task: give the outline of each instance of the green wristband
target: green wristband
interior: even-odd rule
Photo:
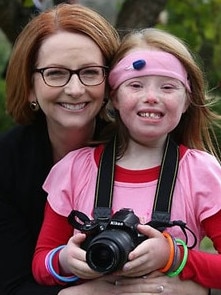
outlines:
[[[174,271],[167,273],[167,276],[171,277],[175,277],[175,276],[179,275],[184,268],[186,264],[188,256],[188,248],[184,241],[180,239],[175,239],[176,243],[179,245],[183,246],[184,250],[183,260],[182,261],[180,265],[176,270],[177,271]]]

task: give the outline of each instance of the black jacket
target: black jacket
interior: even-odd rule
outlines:
[[[51,295],[57,294],[60,287],[49,287],[37,285],[32,278],[31,269],[31,262],[34,249],[43,218],[44,208],[46,200],[46,194],[42,189],[42,185],[47,175],[53,164],[52,157],[52,152],[45,122],[36,122],[32,125],[26,126],[17,126],[6,133],[0,136],[0,238],[0,295]]]

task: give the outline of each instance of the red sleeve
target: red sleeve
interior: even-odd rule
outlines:
[[[50,207],[49,203],[46,203],[44,220],[42,226],[38,239],[34,255],[32,264],[32,268],[33,274],[36,280],[40,284],[52,285],[63,284],[60,282],[53,278],[48,272],[45,266],[45,258],[48,253],[53,249],[61,245],[67,244],[67,242],[73,234],[73,230],[72,226],[68,222],[67,217],[59,215]],[[59,273],[59,268],[58,253],[54,257],[53,262],[53,266],[56,272]]]
[[[187,263],[184,269],[180,275],[180,278],[185,280],[189,279],[194,281],[208,288],[221,289],[221,273],[220,269],[221,263],[221,210],[219,212],[203,221],[202,224],[205,230],[206,234],[213,242],[214,246],[218,253],[211,253],[200,251],[193,250],[189,250]]]

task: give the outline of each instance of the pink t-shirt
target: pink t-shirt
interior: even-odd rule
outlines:
[[[176,184],[175,187],[171,212],[171,220],[181,220],[187,223],[187,225],[195,234],[197,238],[197,249],[200,242],[205,235],[201,226],[201,222],[221,210],[221,166],[215,158],[209,154],[204,152],[192,149],[187,149],[180,161]],[[97,174],[98,168],[95,159],[95,154],[96,148],[91,148],[87,147],[71,152],[53,167],[46,180],[43,187],[48,194],[48,201],[55,212],[63,216],[68,216],[73,209],[84,212],[89,218],[93,219],[92,215],[94,206],[94,198]],[[160,167],[156,167],[144,170],[128,170],[116,165],[113,198],[113,213],[123,208],[132,208],[135,214],[140,218],[140,223],[150,222],[153,204]],[[174,236],[185,240],[185,237],[178,226],[166,230]],[[189,245],[193,242],[189,234]]]

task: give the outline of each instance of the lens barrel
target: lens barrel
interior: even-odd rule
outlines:
[[[97,235],[89,244],[87,250],[86,255],[86,259],[89,266],[94,270],[98,272],[105,273],[110,273],[121,269],[123,265],[127,262],[129,252],[135,248],[135,245],[130,235],[125,231],[117,229],[112,229],[110,230],[106,230]]]

